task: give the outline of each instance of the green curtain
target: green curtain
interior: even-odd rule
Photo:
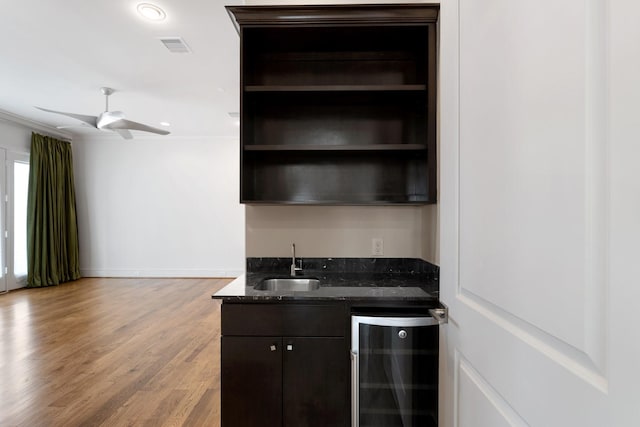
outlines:
[[[27,215],[28,287],[37,287],[55,285],[80,278],[77,221],[71,144],[54,138],[32,133],[30,159],[30,170]]]

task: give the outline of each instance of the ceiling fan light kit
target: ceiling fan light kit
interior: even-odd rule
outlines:
[[[133,137],[130,130],[140,131],[153,133],[161,135],[167,135],[171,133],[168,131],[125,119],[124,113],[120,111],[109,111],[109,96],[114,93],[114,89],[107,87],[103,87],[100,89],[105,98],[105,111],[97,116],[83,115],[52,110],[40,107],[35,107],[43,111],[64,115],[81,121],[95,128],[103,130],[110,130],[115,132],[125,139],[132,139]]]

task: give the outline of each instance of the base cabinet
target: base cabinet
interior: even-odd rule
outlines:
[[[222,427],[305,427],[348,426],[350,421],[349,377],[349,344],[345,334],[345,312],[343,306],[272,305],[266,304],[223,304],[222,316],[223,334],[221,344]],[[296,332],[295,337],[287,332]],[[265,319],[270,319],[265,327]]]
[[[228,337],[224,336],[221,342],[222,363],[221,370],[221,380],[222,394],[221,398],[222,414],[222,426],[256,426],[269,425],[278,426],[282,425],[282,351],[281,340],[268,337]]]
[[[349,427],[353,414],[362,426],[437,426],[438,388],[438,322],[428,316],[428,304],[369,302],[364,306],[346,302],[308,303],[222,303],[221,371],[221,403],[222,427]],[[359,321],[357,328],[352,330],[352,318]],[[352,390],[352,367],[357,388]],[[356,412],[352,413],[352,397],[355,402],[354,408]]]
[[[347,345],[344,338],[319,338],[300,337],[285,339],[285,346],[283,368],[283,426],[346,426],[350,409],[350,401],[345,392],[348,388],[349,373],[344,350]]]

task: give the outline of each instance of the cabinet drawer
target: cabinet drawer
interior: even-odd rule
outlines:
[[[348,319],[345,304],[325,305],[299,304],[222,304],[222,335],[255,336],[345,336],[348,328]]]

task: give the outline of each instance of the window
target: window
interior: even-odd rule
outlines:
[[[0,268],[0,292],[19,288],[26,286],[27,270],[27,206],[29,171],[29,154],[17,153],[0,148],[0,259],[2,264]]]
[[[29,163],[17,160],[13,161],[13,225],[12,229],[13,243],[13,273],[15,277],[20,280],[26,280],[27,272],[27,202],[29,178]]]

